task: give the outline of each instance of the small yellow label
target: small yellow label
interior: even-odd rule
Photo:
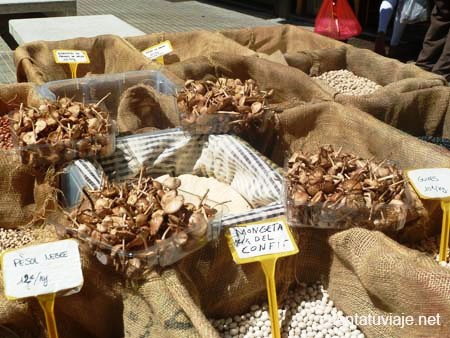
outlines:
[[[226,234],[227,241],[234,260],[237,264],[242,264],[293,255],[299,251],[294,238],[290,230],[285,217],[276,217],[278,218],[267,219],[262,221],[240,225],[235,227],[229,228]]]
[[[148,48],[143,51],[142,52],[145,56],[151,60],[156,60],[159,64],[164,64],[164,60],[163,56],[168,54],[172,52],[173,48],[169,40],[167,40],[155,45]]]
[[[60,64],[89,64],[90,60],[86,51],[82,50],[53,50],[53,54],[55,62],[55,63]]]
[[[410,170],[406,172],[412,186],[419,196],[423,199],[446,199],[450,198],[450,168],[428,168],[426,169],[422,169]]]

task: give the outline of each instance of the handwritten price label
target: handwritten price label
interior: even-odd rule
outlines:
[[[173,48],[169,40],[164,41],[156,45],[155,45],[148,48],[143,51],[142,52],[145,56],[151,60],[157,59],[172,52]]]
[[[258,257],[265,258],[269,255],[279,257],[292,255],[299,252],[294,239],[284,218],[276,218],[254,223],[252,223],[241,226],[230,228],[228,239],[234,260],[238,263],[245,263],[255,261]]]
[[[65,290],[72,290],[76,292],[80,289],[83,283],[83,279],[78,244],[75,240],[69,239],[27,247],[15,250],[7,251],[3,254],[1,263],[2,263],[5,293],[6,297],[11,299],[24,298],[55,293]]]
[[[407,174],[409,178],[412,185],[421,198],[426,199],[444,199],[450,197],[450,168],[431,168],[429,169],[420,169],[408,171]]]
[[[56,63],[63,63],[86,64],[90,63],[90,61],[87,52],[82,50],[53,50],[54,59]]]

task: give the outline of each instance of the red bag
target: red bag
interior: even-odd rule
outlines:
[[[339,40],[344,40],[360,34],[362,29],[356,17],[347,0],[324,0],[315,21],[315,25],[314,32]]]

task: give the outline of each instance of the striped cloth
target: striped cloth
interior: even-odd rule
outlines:
[[[286,214],[282,197],[282,187],[283,177],[279,168],[260,154],[249,145],[235,136],[227,135],[189,135],[177,128],[163,131],[116,138],[116,152],[111,156],[100,160],[99,162],[106,175],[112,179],[121,181],[127,178],[136,176],[144,165],[147,174],[155,177],[166,174],[177,176],[183,174],[211,177],[229,185],[248,201],[253,209],[245,213],[223,215],[221,222],[221,227],[227,227],[262,220]],[[80,185],[85,185],[92,189],[99,189],[101,180],[101,172],[90,162],[83,160],[77,160],[74,164],[83,180]]]

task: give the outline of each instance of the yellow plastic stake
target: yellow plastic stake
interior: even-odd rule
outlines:
[[[450,226],[450,200],[442,200],[441,203],[441,207],[443,211],[443,216],[441,236],[440,242],[439,261],[442,262],[446,262],[447,260],[448,252],[449,248]]]
[[[37,297],[40,304],[44,312],[46,323],[49,338],[56,338],[60,337],[58,335],[56,323],[54,312],[55,294],[50,294],[48,295],[42,295]]]
[[[265,275],[266,284],[268,299],[269,310],[271,321],[271,329],[273,338],[279,338],[281,337],[279,320],[278,311],[277,296],[276,292],[275,271],[276,264],[277,258],[262,260],[260,261],[263,271]]]
[[[70,63],[69,65],[71,73],[71,78],[73,79],[77,78],[77,71],[78,63]]]
[[[276,290],[275,267],[278,258],[293,255],[298,253],[298,248],[290,230],[285,217],[277,217],[260,221],[245,224],[230,228],[226,234],[227,241],[234,261],[238,264],[243,264],[256,262],[260,263],[265,276],[271,322],[272,338],[281,338]]]
[[[56,321],[54,313],[55,294],[50,294],[44,295],[37,296],[37,298],[42,309],[43,309],[46,322],[46,325],[48,334],[48,338],[59,338],[58,332],[57,330]]]

